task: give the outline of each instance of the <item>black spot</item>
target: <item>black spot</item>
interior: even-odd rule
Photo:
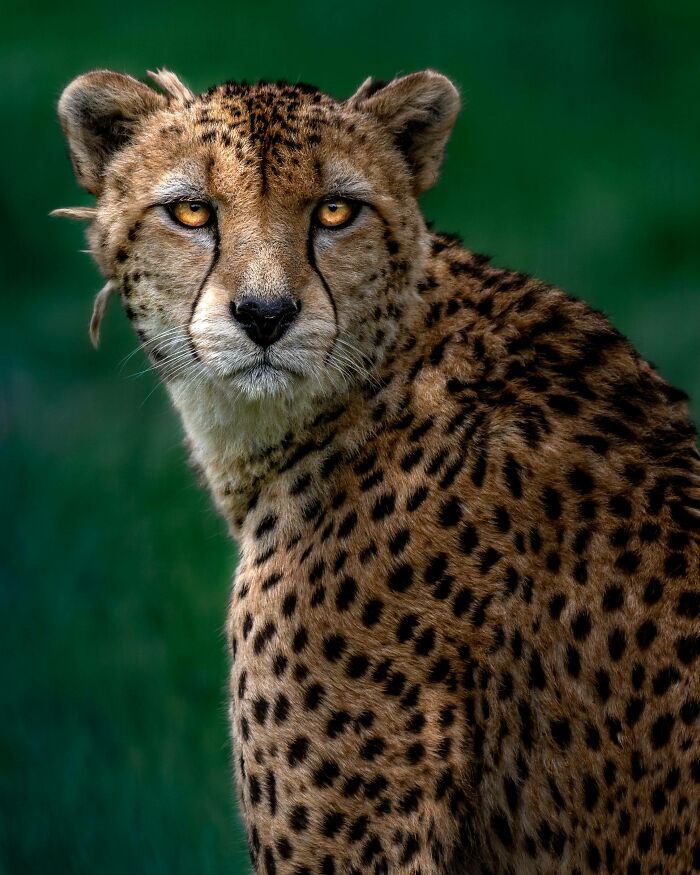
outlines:
[[[509,455],[506,460],[503,470],[505,481],[511,493],[516,499],[520,499],[522,495],[521,468],[519,464],[513,457]]]
[[[630,759],[630,768],[633,780],[638,783],[647,773],[641,753],[637,750],[633,750]]]
[[[591,492],[594,486],[594,481],[589,473],[580,467],[575,467],[568,473],[568,480],[570,485],[573,490],[580,494],[587,494]]]
[[[700,634],[693,634],[695,635],[681,636],[676,641],[676,653],[680,661],[686,665],[690,665],[697,657],[700,653]]]
[[[579,652],[572,644],[567,645],[566,662],[566,666],[568,674],[575,678],[579,677],[581,669],[581,661]]]
[[[562,513],[560,493],[552,487],[546,487],[542,495],[542,500],[544,509],[547,516],[550,520],[558,520]]]
[[[280,692],[276,700],[273,714],[275,722],[279,724],[286,721],[289,711],[290,704],[287,696]]]
[[[677,603],[676,612],[679,616],[691,619],[697,618],[700,614],[700,592],[693,590],[685,590],[679,595]]]
[[[384,605],[383,602],[377,599],[372,599],[365,604],[362,616],[362,622],[364,626],[369,627],[377,624],[380,620]]]
[[[424,656],[431,652],[435,644],[435,631],[430,627],[419,635],[414,644],[414,648],[417,654]]]
[[[406,759],[410,764],[414,765],[420,762],[425,756],[425,746],[419,742],[416,742],[409,746],[406,751]]]
[[[670,829],[662,836],[661,845],[663,853],[668,856],[672,856],[676,854],[681,840],[681,831],[674,827]]]
[[[409,640],[413,637],[414,631],[419,622],[417,616],[414,614],[406,614],[401,619],[397,628],[397,640],[402,643]]]
[[[348,676],[354,679],[358,679],[364,675],[368,669],[369,665],[369,660],[364,654],[353,654],[348,660],[346,668],[346,672]]]
[[[651,542],[655,541],[659,538],[661,531],[660,526],[656,523],[650,522],[646,522],[641,525],[639,532],[640,540],[644,542]]]
[[[534,687],[541,690],[545,689],[546,685],[546,678],[539,655],[536,651],[533,651],[530,662],[530,686]]]
[[[407,472],[411,470],[419,463],[423,456],[423,449],[420,447],[416,447],[410,451],[401,459],[400,464],[401,469]]]
[[[652,620],[647,620],[638,627],[636,634],[636,640],[638,645],[641,650],[646,650],[653,642],[657,634],[657,628],[655,624]]]
[[[261,725],[265,724],[269,708],[269,702],[263,697],[258,696],[253,702],[253,715],[256,722]]]
[[[452,608],[455,617],[460,617],[469,610],[473,600],[473,595],[472,591],[469,587],[465,586],[459,590],[454,599]]]
[[[652,847],[654,835],[654,828],[648,823],[639,833],[637,839],[637,847],[642,854],[646,854]]]
[[[588,748],[594,751],[599,750],[601,742],[601,736],[596,726],[591,723],[588,723],[585,732],[585,741]]]
[[[341,734],[349,723],[351,719],[350,714],[344,711],[336,711],[328,721],[326,727],[326,733],[330,738],[334,738]]]
[[[470,555],[478,545],[479,541],[478,535],[475,526],[470,523],[462,527],[459,538],[459,545],[462,552],[466,555]]]
[[[329,661],[334,662],[338,660],[344,651],[346,644],[345,640],[341,635],[335,634],[327,637],[324,641],[324,655]]]
[[[360,755],[364,760],[373,761],[378,756],[383,753],[385,746],[384,740],[378,736],[374,736],[366,741],[362,746],[360,750]]]
[[[453,497],[443,503],[440,510],[439,520],[442,526],[447,527],[451,527],[456,525],[461,521],[463,513],[460,501],[457,498]]]
[[[333,811],[325,814],[322,823],[322,834],[328,838],[333,838],[342,827],[346,816],[341,812],[337,811]]]
[[[356,581],[352,577],[346,576],[339,585],[336,596],[336,609],[341,612],[347,610],[356,598],[358,589]]]
[[[672,578],[684,577],[687,573],[687,561],[685,557],[682,553],[675,552],[667,555],[664,562],[664,569],[667,575]]]
[[[641,557],[638,552],[628,550],[620,554],[615,563],[615,566],[626,574],[634,574],[637,570],[641,561]]]
[[[377,499],[372,510],[372,517],[375,521],[379,521],[392,514],[395,508],[395,497],[393,493],[385,493]]]
[[[428,674],[428,681],[435,683],[444,680],[450,669],[450,665],[448,659],[440,659],[432,666]]]
[[[284,616],[288,618],[292,616],[296,608],[297,602],[297,598],[296,594],[292,592],[286,595],[283,601],[282,606],[282,612]]]
[[[609,699],[611,692],[610,676],[605,670],[600,669],[596,672],[595,679],[595,685],[596,691],[601,701],[605,702]]]
[[[295,633],[292,642],[292,646],[294,653],[299,653],[304,650],[308,642],[308,633],[304,627],[300,627]]]
[[[269,620],[256,635],[253,641],[253,649],[255,654],[259,655],[269,640],[273,637],[276,632],[276,625]]]
[[[358,520],[357,513],[354,511],[350,511],[339,525],[337,534],[338,538],[345,538],[353,532]]]
[[[633,686],[635,690],[640,690],[644,683],[646,676],[646,672],[643,666],[639,663],[635,663],[632,670],[631,677]]]
[[[554,620],[558,620],[566,604],[567,600],[566,595],[559,593],[551,597],[548,607],[551,619]]]
[[[508,850],[512,850],[514,846],[514,842],[512,832],[509,821],[504,811],[500,808],[493,811],[491,815],[490,822],[491,827],[497,837],[503,846]]]
[[[693,724],[700,716],[700,699],[691,699],[686,701],[681,708],[680,715],[682,721],[687,725]]]
[[[660,696],[664,695],[672,684],[676,683],[681,679],[681,675],[675,667],[669,665],[657,672],[652,681],[652,688],[655,695]]]
[[[306,830],[308,826],[309,820],[308,809],[304,806],[298,803],[291,811],[289,820],[290,826],[294,832],[302,832]]]
[[[406,507],[409,512],[415,512],[423,503],[427,497],[428,491],[426,487],[420,485],[412,494],[408,499]]]
[[[671,714],[666,713],[657,718],[651,728],[650,735],[651,742],[654,749],[658,749],[664,747],[669,741],[675,720]]]
[[[598,801],[599,795],[599,790],[598,785],[594,778],[589,774],[584,776],[583,783],[583,798],[584,806],[587,811],[592,811],[595,807]]]
[[[304,736],[298,736],[288,745],[287,759],[290,766],[294,766],[304,761],[307,756],[309,745],[309,740]]]
[[[305,693],[305,707],[309,710],[316,710],[325,696],[325,691],[322,685],[318,683],[311,684]]]
[[[662,584],[656,577],[652,577],[644,590],[644,601],[649,605],[655,605],[659,600],[663,594],[664,589]]]
[[[407,545],[410,539],[410,533],[408,529],[401,529],[389,539],[389,547],[390,551],[393,555],[397,555],[403,551]]]
[[[593,842],[589,842],[586,853],[588,866],[593,873],[595,873],[599,871],[601,863],[601,856],[598,848]]]
[[[278,518],[275,514],[269,514],[262,519],[257,528],[255,534],[256,539],[259,539],[267,533],[273,530],[277,524]]]
[[[502,554],[492,547],[488,547],[481,555],[480,568],[480,572],[485,575],[501,558]]]
[[[619,661],[623,656],[626,646],[626,637],[624,632],[621,628],[616,628],[611,631],[608,637],[608,649],[610,656],[613,661]]]
[[[556,720],[550,721],[550,727],[553,739],[558,746],[563,750],[569,747],[571,740],[571,731],[569,723],[566,719]]]
[[[609,612],[617,610],[623,606],[624,602],[624,592],[621,586],[615,584],[611,584],[606,589],[603,596],[602,604],[603,610]]]
[[[583,609],[578,612],[572,620],[571,625],[572,634],[577,641],[584,641],[590,633],[592,624],[590,614],[587,610]]]
[[[625,716],[626,721],[629,726],[634,726],[640,718],[644,710],[645,705],[644,700],[638,697],[632,697],[629,701],[626,707]]]
[[[615,516],[625,519],[629,519],[632,515],[632,504],[626,496],[618,494],[613,496],[609,500],[609,506],[611,513]]]
[[[409,565],[404,563],[391,572],[387,582],[390,590],[397,592],[403,592],[411,586],[413,582],[413,568]]]
[[[331,786],[340,773],[340,769],[338,765],[335,761],[326,759],[321,764],[315,771],[313,775],[313,780],[316,787],[326,787]]]

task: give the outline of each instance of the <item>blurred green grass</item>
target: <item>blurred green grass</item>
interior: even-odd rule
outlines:
[[[440,185],[425,197],[425,213],[442,229],[461,232],[470,247],[493,254],[497,262],[530,271],[603,309],[667,378],[692,394],[696,418],[700,393],[700,113],[698,107],[700,8],[694,0],[642,0],[632,3],[489,0],[396,4],[358,0],[351,8],[314,0],[295,7],[285,3],[138,4],[130,1],[117,5],[12,3],[4,13],[0,58],[5,214],[0,237],[4,318],[0,320],[0,476],[3,485],[0,654],[4,668],[0,699],[0,873],[215,873],[248,871],[244,840],[234,812],[225,709],[226,662],[221,631],[236,551],[186,465],[178,422],[150,373],[140,353],[119,367],[136,342],[116,307],[108,313],[99,356],[88,347],[86,324],[99,277],[82,249],[81,229],[46,217],[53,207],[90,202],[74,184],[53,109],[64,83],[90,67],[114,67],[142,77],[148,67],[171,66],[197,89],[227,78],[308,80],[339,96],[347,95],[369,74],[382,78],[432,65],[452,76],[463,90],[464,104]]]

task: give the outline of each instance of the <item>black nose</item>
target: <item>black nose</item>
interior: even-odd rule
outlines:
[[[232,315],[246,333],[254,342],[263,347],[267,347],[276,342],[293,322],[300,309],[300,305],[290,298],[265,299],[246,297],[237,302],[231,302],[230,307]]]

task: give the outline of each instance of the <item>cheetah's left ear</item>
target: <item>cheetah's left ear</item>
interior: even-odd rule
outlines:
[[[131,76],[107,70],[95,70],[75,78],[64,90],[58,103],[58,115],[68,142],[72,162],[78,182],[89,192],[99,196],[103,186],[105,170],[111,160],[133,137],[139,126],[148,115],[167,106],[167,98]],[[164,85],[161,77],[159,84]]]
[[[414,183],[414,192],[417,196],[432,186],[436,180],[444,155],[445,147],[460,108],[460,100],[458,90],[447,77],[431,70],[427,70],[395,79],[387,84],[368,79],[347,102],[350,107],[359,111],[372,114],[390,130],[396,144],[405,156],[413,175]]]

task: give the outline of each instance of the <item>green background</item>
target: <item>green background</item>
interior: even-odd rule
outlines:
[[[425,211],[440,229],[462,232],[468,246],[494,255],[497,262],[534,273],[601,307],[670,380],[700,399],[700,108],[700,7],[696,0],[581,0],[466,0],[458,3],[284,2],[56,3],[5,5],[0,33],[3,218],[0,235],[3,307],[0,322],[0,481],[3,486],[0,567],[0,873],[228,873],[248,870],[244,839],[234,813],[225,712],[226,664],[222,628],[235,550],[185,464],[178,422],[139,352],[123,364],[136,342],[116,305],[108,311],[99,355],[89,348],[86,327],[99,276],[82,249],[82,230],[46,215],[54,207],[90,202],[73,181],[53,109],[64,83],[91,67],[113,67],[142,77],[148,67],[171,66],[196,90],[229,78],[308,80],[338,96],[348,95],[369,73],[382,78],[432,65],[456,79],[465,99],[439,187],[425,197]]]

